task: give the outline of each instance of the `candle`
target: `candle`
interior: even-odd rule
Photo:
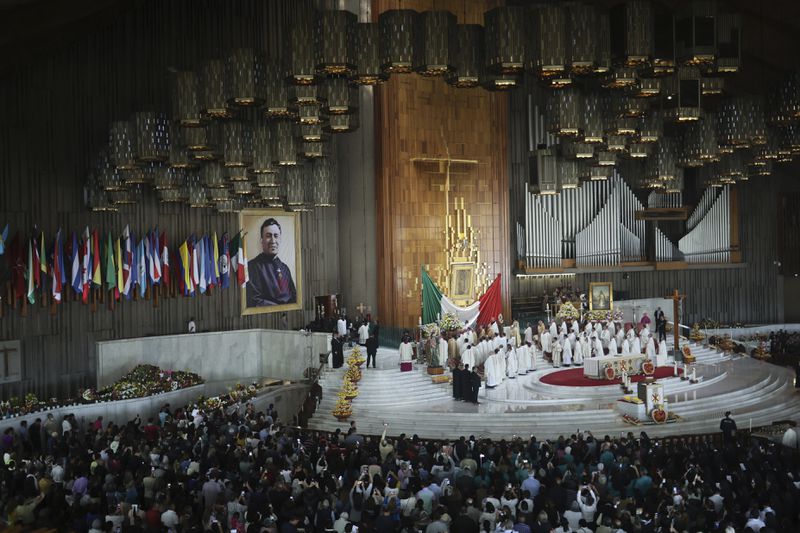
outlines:
[[[696,367],[693,367],[692,370],[692,381],[696,381]]]
[[[674,377],[677,377],[678,375],[678,365],[677,361],[674,361],[673,363],[674,373]]]

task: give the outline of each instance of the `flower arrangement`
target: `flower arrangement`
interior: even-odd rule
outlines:
[[[694,323],[690,332],[689,339],[694,342],[702,342],[705,338],[705,334],[701,331],[698,323]]]
[[[351,366],[345,373],[345,379],[353,383],[357,383],[361,380],[362,376],[362,372],[358,366]]]
[[[352,407],[350,401],[342,396],[340,396],[332,412],[333,415],[340,420],[344,420],[348,418],[352,415]]]
[[[345,380],[343,384],[342,391],[345,395],[346,398],[350,400],[355,399],[358,395],[358,390],[356,386],[349,380]]]
[[[627,395],[622,397],[619,401],[639,405],[645,403],[637,396],[631,395]]]
[[[446,312],[437,323],[441,331],[447,332],[448,331],[456,331],[462,329],[463,324],[456,314],[451,312]]]
[[[771,354],[766,347],[766,343],[764,341],[760,341],[756,347],[753,351],[753,356],[758,359],[766,359],[771,358]]]
[[[556,316],[556,318],[563,320],[576,320],[580,318],[580,314],[579,312],[570,301],[567,301],[562,304]]]
[[[584,318],[590,321],[621,322],[623,319],[623,312],[619,310],[592,310],[584,313]]]
[[[359,367],[365,363],[367,359],[363,356],[359,347],[355,346],[352,350],[351,354],[348,358],[347,362],[349,367]]]
[[[140,364],[114,383],[99,390],[89,389],[81,394],[82,399],[93,398],[93,401],[110,401],[143,397],[189,387],[203,383],[203,379],[196,373],[181,371],[163,370],[154,365]]]
[[[438,336],[440,333],[440,329],[438,323],[432,323],[424,325],[420,326],[421,333],[423,338],[432,338]]]

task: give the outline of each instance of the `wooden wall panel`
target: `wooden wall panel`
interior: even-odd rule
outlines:
[[[382,323],[399,327],[409,327],[417,324],[421,304],[420,267],[424,264],[441,267],[445,264],[444,235],[446,210],[443,174],[426,172],[426,166],[412,163],[413,157],[445,157],[448,149],[452,158],[476,159],[480,163],[461,174],[451,173],[450,198],[463,197],[466,209],[479,232],[481,261],[487,261],[490,280],[498,273],[502,274],[504,304],[508,310],[508,275],[510,271],[508,214],[507,133],[508,108],[507,95],[488,92],[482,89],[454,89],[438,78],[432,79],[410,74],[392,76],[389,82],[377,88],[375,111],[376,117],[378,252],[378,284],[379,316]],[[497,5],[496,1],[456,2],[409,1],[403,3],[403,7],[417,10],[446,9],[456,14],[460,22],[482,23],[482,12]],[[376,0],[373,4],[374,17],[384,10],[398,8],[395,2]]]
[[[0,229],[9,222],[12,234],[19,229],[26,237],[35,225],[44,230],[49,247],[57,229],[80,232],[87,225],[101,231],[104,238],[108,230],[118,236],[127,223],[138,235],[155,225],[166,231],[173,246],[193,233],[237,231],[237,216],[158,203],[153,193],[148,191],[138,206],[112,214],[89,213],[83,205],[83,184],[94,157],[107,141],[108,122],[117,117],[126,117],[148,99],[158,109],[168,111],[165,83],[170,65],[193,66],[201,58],[200,42],[186,37],[198,34],[177,30],[198,19],[198,11],[228,2],[177,2],[141,2],[146,5],[116,20],[110,27],[83,35],[74,43],[42,57],[0,80]],[[79,388],[94,385],[94,343],[101,340],[180,333],[193,315],[200,331],[279,327],[279,314],[240,316],[239,290],[230,289],[192,298],[160,298],[156,307],[153,300],[120,302],[112,313],[105,304],[98,304],[96,311],[70,298],[52,314],[38,303],[23,316],[4,302],[0,328],[0,339],[22,339],[24,382],[0,387],[0,398],[32,391],[41,397],[74,395]],[[291,327],[300,327],[313,317],[313,296],[339,292],[338,209],[330,208],[302,214],[304,310],[287,313]],[[264,18],[251,21],[253,25],[269,20],[270,26],[263,26],[263,47],[271,58],[279,55],[275,49],[288,12],[297,2],[264,2]],[[0,257],[1,298],[8,299],[5,289],[8,272],[6,257]],[[148,21],[159,21],[142,34],[133,31]],[[240,2],[236,6],[255,7],[256,2]],[[144,74],[157,78],[151,81],[136,79]]]

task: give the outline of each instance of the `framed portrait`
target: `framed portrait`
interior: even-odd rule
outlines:
[[[474,299],[474,278],[475,264],[470,262],[468,263],[451,263],[451,277],[448,297],[452,300],[465,300],[471,303]]]
[[[249,209],[239,212],[239,224],[243,231],[248,257],[248,267],[249,281],[241,291],[242,314],[246,315],[297,310],[302,308],[302,287],[301,234],[299,213],[287,212],[275,209]]]
[[[592,311],[608,311],[613,310],[613,288],[611,282],[595,282],[590,283],[589,294],[589,309]]]

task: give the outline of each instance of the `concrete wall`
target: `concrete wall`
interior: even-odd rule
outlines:
[[[136,338],[101,342],[97,343],[97,388],[102,387],[114,382],[137,364],[153,364],[164,369],[191,370],[209,382],[237,379],[258,379],[264,377],[295,380],[302,379],[307,368],[318,366],[318,354],[329,352],[329,334],[255,329],[233,331]]]

